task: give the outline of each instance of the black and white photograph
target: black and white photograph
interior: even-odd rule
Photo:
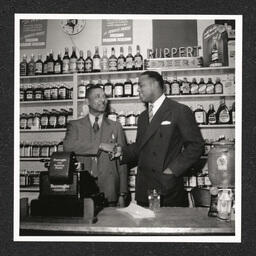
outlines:
[[[241,243],[242,171],[242,15],[207,15],[63,14],[26,14],[16,13],[15,17],[14,142],[14,210],[13,241],[53,241],[176,242]]]

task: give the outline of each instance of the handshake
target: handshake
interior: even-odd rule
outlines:
[[[99,150],[106,152],[109,154],[110,160],[112,160],[116,158],[119,158],[122,154],[122,150],[121,146],[116,143],[101,143],[99,146]]]

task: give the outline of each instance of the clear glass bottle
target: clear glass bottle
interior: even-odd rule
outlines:
[[[103,55],[101,59],[101,71],[104,72],[108,72],[109,70],[109,62],[107,54],[107,48],[104,48],[103,53]]]
[[[109,71],[117,71],[117,57],[115,55],[115,50],[113,46],[111,49],[111,56],[109,58]]]
[[[101,58],[99,54],[99,49],[97,45],[95,48],[95,53],[93,57],[93,72],[100,72],[101,70]]]
[[[218,124],[229,124],[231,120],[230,115],[229,109],[228,108],[225,103],[225,99],[223,98],[221,101],[220,105],[217,111],[217,120]]]
[[[199,94],[199,88],[198,84],[195,77],[194,79],[193,77],[191,84],[190,83],[190,88],[191,94],[196,95],[194,94]]]
[[[78,99],[85,99],[86,95],[86,84],[84,80],[81,80],[80,85],[78,87]]]

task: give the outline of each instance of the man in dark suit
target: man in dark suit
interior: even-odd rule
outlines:
[[[90,171],[92,175],[96,177],[100,192],[104,192],[110,206],[114,206],[117,204],[124,207],[124,197],[128,192],[127,169],[127,165],[120,165],[118,160],[110,161],[108,153],[103,152],[98,156],[96,156],[99,149],[100,144],[109,143],[119,144],[123,146],[125,145],[125,137],[120,123],[110,120],[104,115],[107,107],[107,101],[103,89],[99,86],[95,86],[87,89],[87,98],[89,109],[89,114],[80,119],[71,121],[68,125],[66,135],[63,142],[64,151],[72,152],[72,151],[79,155],[87,154],[95,156],[89,157],[78,156],[78,161],[84,163],[85,169]]]
[[[136,200],[139,205],[148,206],[148,190],[153,189],[161,190],[162,200],[162,206],[188,206],[188,201],[187,194],[184,189],[183,175],[188,169],[194,163],[200,158],[204,148],[204,142],[199,129],[196,123],[192,112],[189,107],[167,98],[164,94],[164,83],[162,77],[159,73],[152,71],[147,71],[141,74],[139,81],[139,94],[142,101],[148,104],[148,108],[139,116],[136,142],[127,146],[121,147],[115,147],[115,157],[120,157],[122,163],[133,163],[138,166],[136,181]]]

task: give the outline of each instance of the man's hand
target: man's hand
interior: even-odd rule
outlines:
[[[114,143],[102,143],[99,145],[99,149],[105,152],[112,153],[113,153],[116,146]]]
[[[168,174],[169,175],[173,174],[174,176],[174,174],[170,168],[166,168],[163,172],[163,174]]]

